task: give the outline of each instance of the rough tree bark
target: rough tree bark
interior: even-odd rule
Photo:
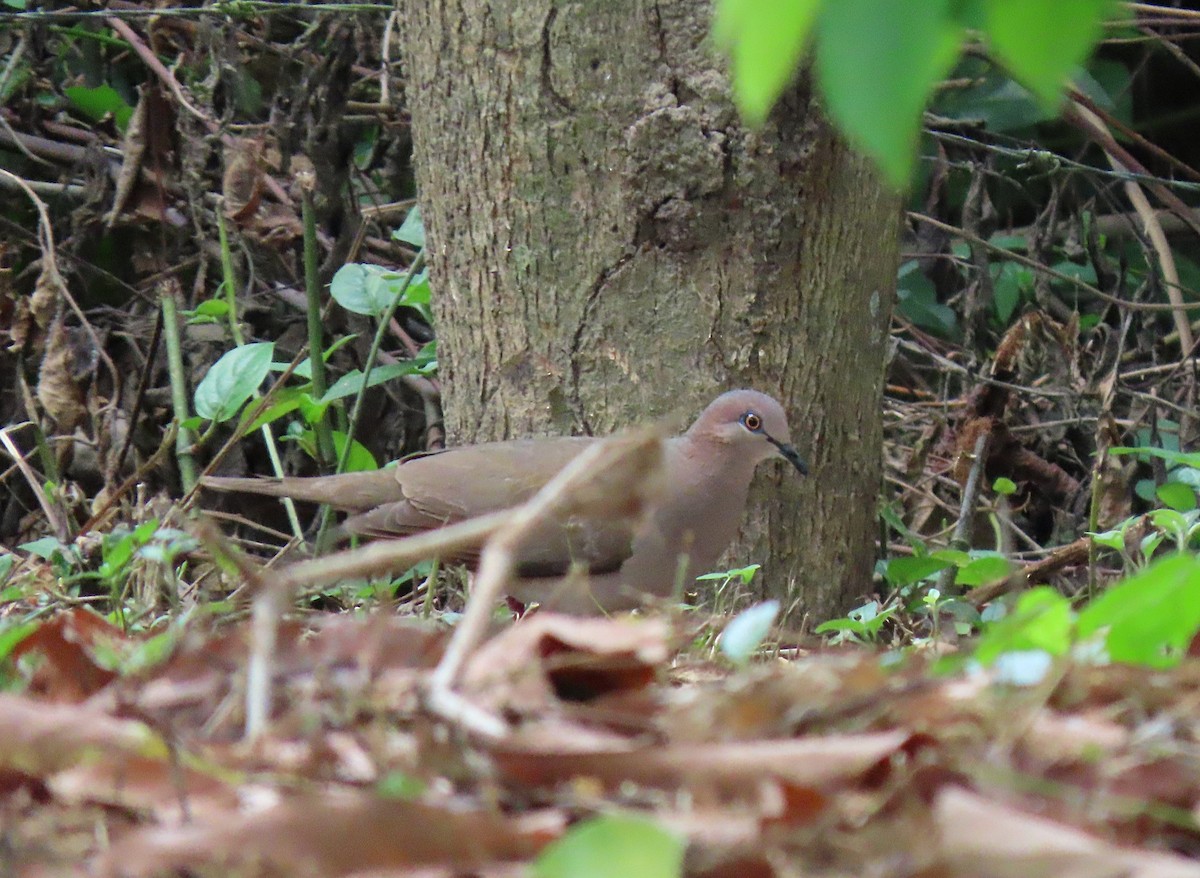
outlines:
[[[869,589],[880,475],[880,398],[894,283],[899,201],[830,130],[804,82],[791,92],[762,131],[749,131],[739,124],[722,67],[707,41],[710,0],[662,0],[656,3],[574,3],[551,0],[400,0],[407,96],[412,115],[417,175],[428,236],[450,437],[458,442],[575,431],[602,432],[677,410],[691,417],[717,390],[747,385],[779,395],[791,413],[795,442],[813,465],[809,480],[765,467],[735,562],[762,561],[768,593],[799,596],[801,609],[820,621]]]

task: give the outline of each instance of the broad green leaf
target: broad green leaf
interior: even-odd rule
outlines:
[[[1012,571],[1012,565],[1007,559],[1001,556],[996,555],[976,558],[956,572],[955,582],[960,585],[972,587],[1006,579]]]
[[[534,863],[532,872],[536,878],[670,878],[679,878],[683,871],[684,842],[681,838],[643,817],[613,814],[596,817],[573,826],[566,834],[544,848]]]
[[[241,346],[228,352],[212,365],[196,389],[194,403],[196,413],[205,419],[222,422],[234,417],[242,406],[253,394],[268,374],[274,349],[274,342],[262,342]]]
[[[722,652],[733,662],[738,665],[745,664],[760,646],[769,632],[780,610],[780,603],[776,600],[769,600],[742,611],[728,623],[721,635],[719,643]]]
[[[50,560],[56,554],[72,554],[72,547],[53,537],[47,536],[20,544],[18,548],[44,560]]]
[[[1079,614],[1078,627],[1080,639],[1103,633],[1108,656],[1114,661],[1160,667],[1168,667],[1178,663],[1200,626],[1200,559],[1190,554],[1171,554],[1157,561],[1139,573],[1110,588]]]
[[[133,112],[133,107],[126,103],[112,86],[106,84],[93,88],[78,86],[69,86],[62,90],[73,105],[83,113],[97,122],[111,112],[120,130],[124,130]]]
[[[28,622],[19,624],[15,624],[0,629],[0,662],[6,660],[11,654],[12,650],[21,643],[24,639],[37,630],[39,626],[37,622]]]
[[[1157,496],[1165,505],[1176,511],[1183,512],[1191,511],[1197,507],[1196,492],[1194,488],[1189,485],[1178,482],[1169,482],[1157,488]]]
[[[428,370],[426,365],[414,360],[387,364],[373,368],[366,386],[372,387],[401,376],[413,374],[425,374]],[[325,403],[357,394],[363,386],[363,371],[356,369],[340,377],[328,390],[320,402]]]
[[[776,101],[796,73],[819,5],[818,0],[717,0],[713,25],[713,37],[730,57],[734,99],[743,116],[751,126],[762,125]]]
[[[885,576],[890,583],[895,586],[902,586],[911,584],[922,580],[953,565],[953,561],[927,556],[896,557],[888,562]]]
[[[1015,81],[1001,69],[980,58],[964,58],[952,73],[954,85],[940,90],[932,99],[932,108],[940,117],[982,124],[990,131],[1002,133],[1024,130],[1055,115],[1038,103],[1029,90]]]
[[[1024,297],[1033,293],[1034,276],[1031,269],[1013,262],[1005,262],[992,268],[993,278],[993,303],[997,319],[1001,325],[1006,326]]]
[[[938,302],[935,287],[920,270],[917,262],[913,260],[903,264],[897,273],[897,291],[898,307],[902,315],[920,328],[930,330],[944,336],[951,336],[957,328],[956,315],[952,309]]]
[[[349,263],[338,269],[331,281],[330,290],[331,295],[341,306],[354,313],[370,316],[377,316],[383,313],[390,304],[392,297],[387,295],[385,289],[380,280],[380,272],[385,271],[379,266],[356,263]]]
[[[971,554],[962,550],[946,548],[931,553],[930,557],[940,560],[949,562],[949,564],[960,567],[964,566],[971,562],[972,558]]]
[[[379,469],[378,463],[366,447],[354,439],[343,472],[367,471]],[[346,434],[336,430],[332,432],[336,455],[340,459],[347,440]],[[304,436],[310,444],[309,453],[315,455],[315,435],[310,431],[305,431]]]
[[[1041,650],[1053,655],[1065,655],[1071,644],[1073,613],[1069,600],[1050,587],[1042,586],[1031,590],[1022,595],[1012,613],[986,627],[976,647],[975,657],[981,664],[990,665],[1003,653]]]
[[[1098,37],[1105,17],[1116,10],[1117,3],[1110,0],[988,0],[986,27],[988,41],[997,56],[1019,80],[1026,84],[1046,107],[1057,107],[1068,76],[1085,61]]]
[[[1189,467],[1200,468],[1200,453],[1187,453],[1174,450],[1149,446],[1140,447],[1114,447],[1109,449],[1110,453],[1120,455],[1126,454],[1135,455],[1143,458],[1151,456],[1160,458],[1174,464],[1183,464]],[[1164,441],[1169,437],[1164,436]]]
[[[842,0],[823,4],[818,20],[817,73],[829,114],[849,138],[877,162],[890,182],[899,189],[907,185],[912,174],[923,110],[935,85],[950,71],[958,55],[964,34],[962,26],[953,18],[950,0],[923,0],[919,2],[897,2],[893,0]]]
[[[755,563],[740,568],[736,568],[721,572],[713,572],[697,576],[696,579],[702,581],[727,580],[740,579],[743,584],[748,584],[753,578],[757,571],[761,568],[760,564]]]
[[[1096,545],[1117,550],[1123,550],[1125,545],[1125,532],[1128,521],[1125,524],[1118,528],[1102,532],[1089,532],[1088,535]]]
[[[993,484],[993,491],[999,495],[1010,496],[1016,492],[1017,487],[1014,481],[1006,477],[998,477]]]
[[[406,288],[403,283],[407,273],[368,263],[352,263],[342,266],[335,274],[330,286],[331,296],[343,307],[355,313],[371,316],[381,316],[404,290],[398,304],[415,308],[428,318],[429,312],[430,291],[426,274],[421,272],[414,276]]]
[[[839,633],[847,631],[857,635],[867,636],[868,632],[867,626],[863,623],[857,620],[847,617],[843,618],[833,619],[820,624],[814,629],[814,633],[821,634],[835,632]]]
[[[407,243],[419,249],[424,248],[425,244],[425,232],[420,207],[415,205],[405,217],[400,227],[393,232],[392,237],[397,240]]]
[[[189,323],[211,323],[224,318],[229,312],[229,305],[227,300],[215,298],[200,302],[194,310],[182,312],[188,319]]]

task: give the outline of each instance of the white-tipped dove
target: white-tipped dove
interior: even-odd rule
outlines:
[[[737,534],[756,465],[772,457],[781,457],[806,474],[807,466],[792,446],[785,412],[774,398],[753,390],[732,390],[715,398],[684,434],[664,441],[664,488],[640,523],[622,519],[577,518],[550,523],[522,546],[516,568],[520,579],[509,591],[524,602],[537,600],[567,612],[609,611],[637,606],[646,595],[668,597],[679,580],[686,583],[710,569]],[[348,533],[381,537],[399,537],[524,503],[572,459],[598,439],[586,436],[505,441],[467,446],[405,460],[393,468],[320,477],[271,479],[208,477],[202,483],[213,489],[252,492],[326,504],[351,514],[341,527]],[[587,577],[571,575],[581,567],[589,572]]]

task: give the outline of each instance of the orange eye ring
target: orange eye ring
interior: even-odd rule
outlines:
[[[743,425],[750,431],[755,432],[761,429],[762,425],[762,420],[760,416],[753,412],[747,412],[742,419]]]

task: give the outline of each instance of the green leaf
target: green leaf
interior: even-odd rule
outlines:
[[[98,122],[111,112],[120,130],[124,130],[133,112],[133,107],[126,103],[112,86],[106,84],[93,88],[78,86],[66,87],[63,91],[70,102],[85,115]]]
[[[1005,496],[1011,496],[1016,492],[1017,487],[1014,481],[1006,477],[998,477],[993,484],[993,491],[997,494]]]
[[[1117,550],[1123,550],[1125,545],[1125,532],[1130,520],[1128,520],[1118,528],[1102,532],[1088,532],[1088,535],[1096,545]]]
[[[56,553],[65,556],[72,554],[72,547],[53,537],[47,536],[20,544],[18,547],[36,557],[46,560],[51,560]]]
[[[819,6],[818,0],[717,0],[713,24],[713,38],[730,58],[734,100],[749,126],[758,126],[764,122],[777,99],[794,76],[799,65]]]
[[[1032,294],[1034,279],[1033,270],[1013,262],[1005,262],[997,266],[993,265],[993,303],[997,319],[1001,324],[1006,326],[1020,303],[1027,293]]]
[[[354,440],[343,472],[367,471],[378,469],[378,464],[372,454],[358,441]],[[334,430],[333,437],[336,456],[340,459],[347,440],[346,433]],[[303,446],[307,440],[306,450],[315,457],[316,443],[315,434],[306,430],[301,441]]]
[[[1120,455],[1127,454],[1136,455],[1144,461],[1147,457],[1157,457],[1174,464],[1182,464],[1194,468],[1200,468],[1200,453],[1187,453],[1169,449],[1147,446],[1139,447],[1114,447],[1109,449],[1110,453]]]
[[[1053,117],[1053,113],[1040,106],[1030,92],[1002,71],[977,59],[965,59],[954,72],[955,86],[938,92],[933,99],[933,109],[938,115],[951,119],[981,124],[991,131],[999,133],[1012,132],[1030,128],[1037,123]]]
[[[721,572],[713,572],[701,575],[696,577],[696,580],[707,581],[740,579],[743,584],[748,584],[753,578],[756,572],[761,568],[760,564],[755,563],[739,568],[735,568]]]
[[[973,587],[1006,579],[1012,571],[1012,565],[1006,558],[996,555],[976,558],[956,572],[955,582],[960,585]]]
[[[913,260],[902,265],[897,275],[897,292],[898,306],[902,315],[920,328],[930,330],[944,336],[952,335],[957,327],[955,312],[950,308],[938,302],[935,288],[926,276],[920,272],[917,261]]]
[[[1187,512],[1197,508],[1196,492],[1194,488],[1189,485],[1178,482],[1169,482],[1158,487],[1156,492],[1159,499],[1167,506],[1174,510],[1181,512]]]
[[[26,623],[14,624],[0,629],[0,661],[6,660],[11,654],[12,650],[31,634],[39,628],[38,622],[24,622]]]
[[[986,30],[989,43],[996,55],[1018,79],[1025,83],[1047,108],[1058,107],[1067,77],[1085,61],[1100,34],[1104,18],[1117,8],[1113,0],[987,0]]]
[[[888,180],[899,189],[906,186],[912,174],[923,110],[935,85],[950,71],[958,55],[964,34],[962,26],[953,18],[950,0],[924,0],[915,3],[892,0],[842,0],[823,4],[818,21],[817,73],[829,114],[850,139],[878,163]]]
[[[190,324],[212,323],[222,319],[229,313],[229,304],[225,299],[215,298],[200,302],[195,309],[183,312]]]
[[[406,273],[367,263],[350,263],[342,266],[335,274],[330,285],[331,295],[341,306],[354,313],[370,316],[380,316],[390,307],[402,288]],[[417,275],[410,284],[398,304],[422,308],[428,304],[429,298],[428,284],[417,282],[423,275]]]
[[[274,342],[263,342],[244,345],[229,351],[213,364],[196,389],[194,403],[196,413],[206,419],[223,423],[233,417],[256,390],[268,374],[274,350]]]
[[[412,801],[420,799],[425,793],[427,789],[426,783],[419,778],[398,770],[392,770],[378,780],[375,788],[378,795],[385,798]]]
[[[1160,667],[1168,667],[1178,663],[1200,626],[1200,559],[1190,554],[1172,554],[1164,557],[1134,576],[1115,585],[1091,603],[1079,616],[1078,631],[1081,639],[1103,633],[1108,656],[1114,661]]]
[[[1053,655],[1063,655],[1068,651],[1071,641],[1073,614],[1069,600],[1047,585],[1029,590],[1022,596],[1011,614],[987,626],[976,647],[975,657],[981,664],[989,665],[1004,653],[1041,650]]]
[[[868,632],[865,624],[857,620],[846,617],[830,620],[822,623],[814,629],[814,633],[819,634],[834,632],[839,633],[847,631],[856,635],[866,636]]]
[[[420,207],[415,205],[405,217],[400,227],[393,232],[392,237],[397,240],[407,243],[420,250],[425,247],[425,232]]]
[[[679,878],[682,874],[684,846],[683,840],[650,820],[638,816],[613,814],[598,817],[575,824],[566,834],[543,849],[533,865],[533,873],[536,878],[615,878],[622,876],[641,878]]]
[[[404,375],[417,374],[426,374],[428,365],[414,360],[382,365],[372,369],[367,386],[372,387]],[[327,391],[320,401],[326,404],[335,400],[357,394],[363,385],[363,371],[356,369],[340,377]]]
[[[927,556],[895,557],[889,561],[885,573],[887,580],[893,585],[898,587],[911,584],[922,580],[953,565],[953,561]]]
[[[244,423],[248,417],[258,406],[248,406],[242,410],[240,433],[244,436],[256,431],[266,424],[271,423],[298,408],[305,393],[302,388],[281,388],[272,395],[273,401],[258,413],[252,422],[248,424]]]
[[[721,635],[719,644],[722,651],[734,664],[743,665],[756,652],[769,632],[780,610],[780,603],[776,600],[769,600],[742,611],[728,623]]]

